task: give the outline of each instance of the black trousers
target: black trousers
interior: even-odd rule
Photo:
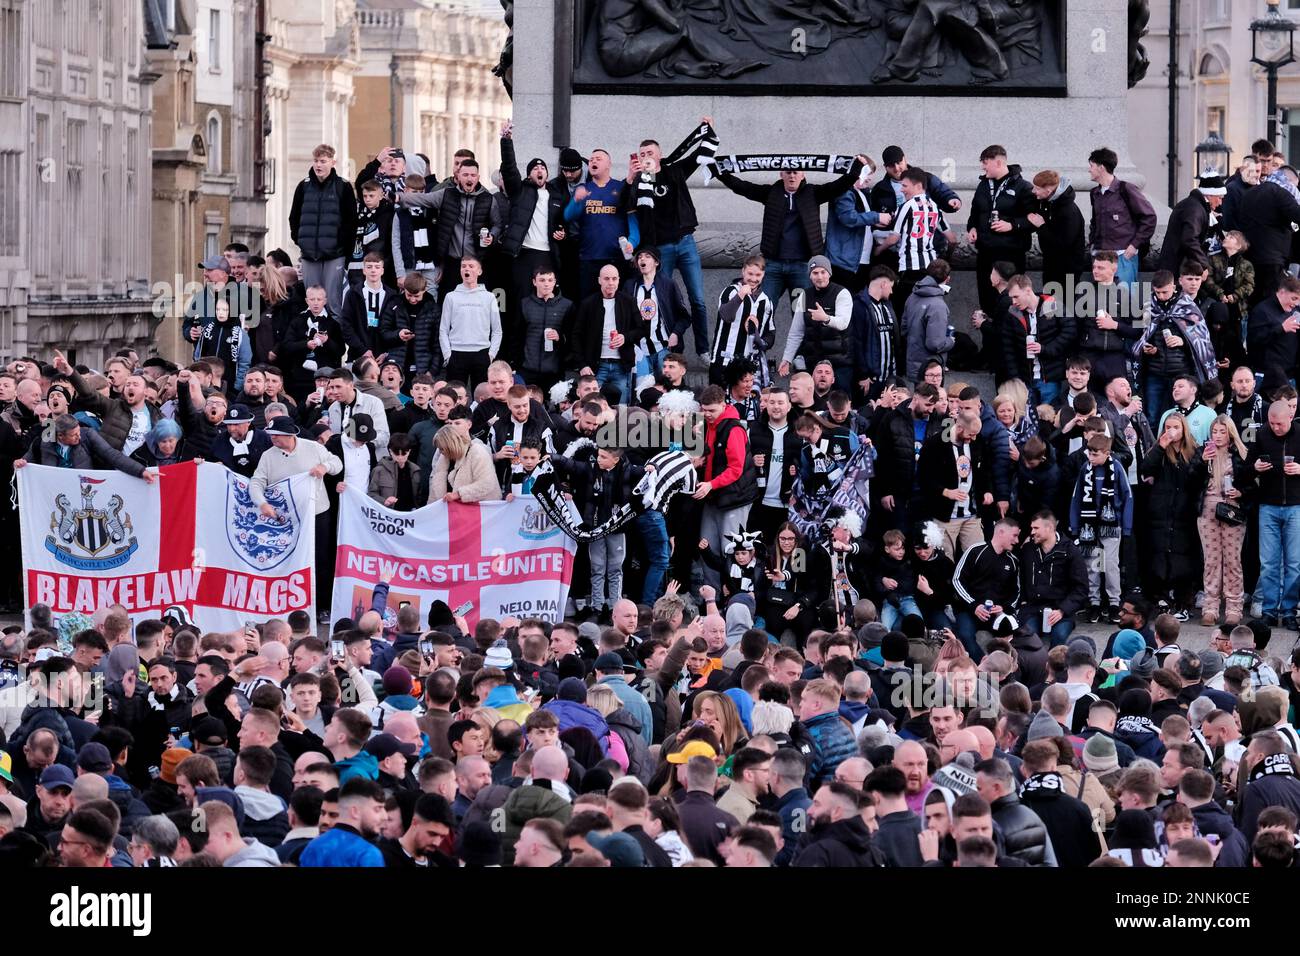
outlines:
[[[336,548],[336,513],[332,510],[327,510],[315,515],[315,536],[316,596],[317,612],[329,610],[332,606]]]
[[[504,323],[501,357],[518,366],[523,356],[523,324],[521,304],[533,291],[532,277],[535,270],[543,268],[556,271],[557,265],[550,251],[522,249],[512,261],[512,269],[509,307],[503,319]]]
[[[457,352],[453,351],[446,367],[446,376],[448,380],[464,381],[471,395],[476,385],[486,380],[488,367],[491,361],[488,349],[473,352]]]

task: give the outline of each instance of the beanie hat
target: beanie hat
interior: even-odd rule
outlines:
[[[1117,633],[1113,645],[1114,656],[1124,660],[1130,660],[1147,646],[1145,640],[1140,633],[1132,629],[1122,629]]]
[[[613,786],[613,778],[609,771],[599,767],[594,767],[583,773],[579,789],[582,794],[601,792],[606,792]]]
[[[1045,710],[1039,710],[1033,719],[1027,731],[1027,741],[1065,736],[1061,726],[1052,715]]]
[[[534,168],[540,166],[544,168],[548,168],[546,162],[537,156],[529,161],[526,167],[526,174],[531,174]]]
[[[1117,770],[1119,766],[1116,748],[1112,740],[1103,734],[1096,734],[1087,741],[1083,753],[1083,762],[1086,769],[1097,774],[1104,774]]]
[[[557,695],[558,699],[585,704],[587,696],[586,684],[581,679],[574,677],[568,677],[560,682]]]
[[[1152,677],[1157,665],[1155,654],[1150,648],[1145,647],[1129,660],[1129,672],[1133,675],[1149,681]]]
[[[883,639],[888,632],[884,625],[879,622],[872,622],[865,625],[859,630],[858,635],[860,646],[868,649],[882,646]]]
[[[891,662],[905,662],[908,657],[909,645],[906,637],[900,631],[890,631],[882,638],[880,644],[882,659]]]
[[[386,670],[382,677],[382,686],[386,696],[410,695],[413,688],[413,679],[411,673],[404,667],[400,665],[393,665]]]
[[[813,257],[809,260],[808,267],[809,273],[818,268],[822,268],[829,272],[832,270],[832,265],[828,257],[822,255],[818,255]]]
[[[173,785],[177,784],[176,769],[184,760],[193,755],[191,751],[181,747],[171,747],[163,751],[161,758],[161,763],[159,776],[162,781]]]
[[[497,639],[489,649],[484,659],[484,667],[493,667],[504,670],[510,669],[513,665],[513,658],[504,639]]]
[[[476,821],[466,825],[459,843],[459,856],[466,867],[478,867],[499,866],[502,861],[502,849],[500,837],[488,823]]]
[[[1207,682],[1222,672],[1225,666],[1224,656],[1219,652],[1211,649],[1207,649],[1199,652],[1198,656],[1202,666],[1202,680]]]

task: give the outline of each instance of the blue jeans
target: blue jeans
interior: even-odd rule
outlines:
[[[880,622],[888,631],[896,630],[904,617],[912,615],[922,616],[914,597],[909,595],[900,598],[897,607],[887,601],[883,602],[880,609]]]
[[[976,639],[976,634],[979,629],[990,630],[991,622],[982,622],[971,612],[958,610],[956,614],[954,632],[976,664],[982,659],[984,652],[980,647]]]
[[[1269,616],[1290,616],[1295,614],[1300,593],[1300,506],[1259,505],[1259,550],[1261,571],[1257,589],[1260,598],[1262,614]]]
[[[1125,257],[1123,250],[1118,250],[1118,268],[1116,276],[1116,284],[1127,284],[1132,285],[1138,281],[1140,264],[1140,255],[1136,255],[1130,259]]]
[[[628,399],[629,385],[629,371],[617,360],[602,360],[595,370],[598,385],[602,387],[607,383],[613,383],[618,387],[620,396],[620,404],[626,404]]]
[[[792,307],[794,303],[794,289],[808,290],[812,289],[807,262],[800,260],[771,260],[767,264],[761,291],[768,296],[774,309],[779,303],[784,292],[790,292]]]
[[[1057,398],[1061,390],[1061,386],[1060,382],[1053,382],[1041,381],[1034,386],[1038,396],[1037,404],[1046,404],[1051,405]]]
[[[670,544],[664,514],[656,510],[650,510],[638,516],[636,520],[636,526],[646,553],[647,565],[641,603],[651,605],[663,594],[664,580],[669,566]]]
[[[1059,622],[1051,628],[1048,642],[1049,648],[1059,646],[1067,643],[1075,628],[1075,622],[1072,617],[1064,616]],[[1022,626],[1036,634],[1042,637],[1042,616],[1043,608],[1038,606],[1023,606],[1017,620]]]
[[[1172,391],[1172,382],[1162,377],[1148,374],[1144,383],[1143,410],[1152,426],[1158,430],[1160,418],[1169,408],[1173,407]]]
[[[676,243],[659,246],[662,270],[666,278],[672,280],[674,269],[680,267],[691,307],[693,329],[697,353],[708,353],[710,349],[708,315],[705,300],[701,261],[693,235],[687,235]],[[679,351],[685,352],[685,342],[679,342]]]

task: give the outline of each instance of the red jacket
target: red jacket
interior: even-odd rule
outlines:
[[[739,414],[734,406],[728,405],[715,422],[706,426],[705,441],[706,453],[702,471],[704,480],[708,481],[715,490],[731,484],[738,480],[744,470],[746,451],[746,431],[742,428],[732,428],[728,438],[726,449],[726,468],[719,473],[713,474],[714,457],[712,451],[716,438],[718,426],[724,421],[729,419],[739,422]]]

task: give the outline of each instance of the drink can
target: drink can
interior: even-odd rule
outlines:
[[[1050,609],[1044,608],[1042,612],[1042,629],[1041,633],[1044,635],[1048,634],[1051,629],[1051,626],[1049,622],[1051,611]]]
[[[1028,334],[1026,337],[1026,346],[1028,346],[1036,343],[1036,336],[1032,334]],[[1033,353],[1028,351],[1028,347],[1026,351],[1027,356],[1032,357]]]
[[[480,245],[484,244],[487,240],[490,234],[490,230],[485,227],[480,229],[479,234],[479,239]]]

